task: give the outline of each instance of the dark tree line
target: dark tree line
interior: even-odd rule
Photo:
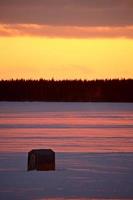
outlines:
[[[39,80],[1,80],[0,83],[0,101],[54,101],[61,102],[59,101],[70,102],[133,102],[133,79],[129,79],[127,80],[123,79],[121,80],[117,79],[111,80],[95,80],[91,81],[83,80],[64,80],[60,81],[50,80],[45,80],[41,79]]]

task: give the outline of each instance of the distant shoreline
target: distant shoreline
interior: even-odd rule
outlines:
[[[106,101],[45,101],[39,100],[41,101],[31,100],[3,100],[5,101],[1,100],[0,101],[0,102],[4,102],[17,103],[17,102],[20,103],[18,102],[23,103],[40,103],[38,102],[43,103],[102,103],[100,104],[104,103],[102,104],[107,103],[115,103],[113,104],[117,103],[120,104],[127,103],[131,103],[132,105],[133,101],[132,102],[130,101],[121,101],[117,102],[119,101],[115,102],[117,101],[111,101],[113,102],[109,101],[108,102]]]
[[[107,102],[118,103],[128,103],[133,102],[133,79],[124,79],[118,80],[120,79],[106,80],[93,80],[89,81],[85,80],[43,80],[44,79],[36,80],[26,80],[20,79],[22,80],[1,80],[0,83],[0,101],[8,101],[13,102],[11,101],[20,102],[99,102],[103,103]]]

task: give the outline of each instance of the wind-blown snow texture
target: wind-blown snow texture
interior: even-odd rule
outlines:
[[[99,103],[39,103],[35,102],[15,103],[1,102],[0,105],[0,200],[25,200],[60,199],[133,199],[133,113],[133,104]],[[56,171],[52,172],[27,172],[27,152],[34,148],[52,148],[56,153]]]

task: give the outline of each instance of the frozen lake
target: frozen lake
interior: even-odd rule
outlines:
[[[33,199],[37,200],[44,199],[128,199],[133,199],[133,112],[133,103],[54,103],[32,102],[0,102],[0,200],[13,199],[28,200]],[[27,162],[27,152],[34,148],[52,148],[56,153],[56,172],[26,172]]]
[[[10,103],[0,102],[0,152],[26,152],[34,148],[51,148],[58,152],[127,152],[133,152],[133,104],[125,104],[121,103],[117,104],[113,103],[32,103]]]

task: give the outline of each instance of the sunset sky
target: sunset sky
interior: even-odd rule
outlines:
[[[133,78],[133,0],[0,0],[0,79],[22,78],[29,79],[37,79],[41,78],[48,79],[85,79],[118,78]]]

